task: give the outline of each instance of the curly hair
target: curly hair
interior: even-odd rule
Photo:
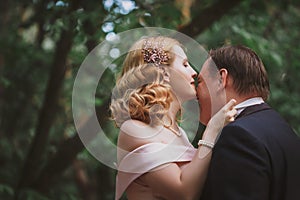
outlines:
[[[167,112],[173,99],[172,98],[171,88],[170,85],[165,83],[164,78],[163,71],[153,64],[144,64],[130,69],[119,79],[117,84],[113,91],[112,95],[112,99],[110,107],[112,118],[115,122],[119,128],[125,120],[133,119],[141,121],[152,126],[159,124]]]

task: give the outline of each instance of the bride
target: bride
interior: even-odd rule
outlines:
[[[120,199],[125,191],[128,200],[167,199],[196,199],[200,197],[211,157],[211,151],[217,137],[223,126],[232,121],[237,111],[233,108],[236,100],[232,100],[221,109],[209,122],[197,149],[191,145],[184,130],[178,124],[178,113],[180,113],[182,103],[188,100],[195,99],[196,95],[194,80],[196,73],[190,65],[181,45],[178,41],[168,37],[159,36],[142,39],[136,42],[130,50],[125,59],[120,77],[117,81],[110,108],[114,121],[120,129],[118,140],[118,172],[116,180],[116,192],[115,199]]]

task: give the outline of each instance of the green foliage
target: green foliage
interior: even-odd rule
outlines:
[[[14,189],[9,185],[4,184],[0,184],[0,195],[1,199],[13,199],[14,193]]]
[[[35,199],[44,200],[50,200],[50,199],[43,195],[33,190],[27,189],[26,190],[22,190],[19,198],[26,200],[37,200]]]

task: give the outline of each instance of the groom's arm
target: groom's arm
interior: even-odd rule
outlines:
[[[223,130],[214,150],[206,184],[203,194],[202,200],[256,200],[269,199],[270,167],[268,154],[261,142],[252,136],[245,130],[239,127],[232,125],[228,125]]]

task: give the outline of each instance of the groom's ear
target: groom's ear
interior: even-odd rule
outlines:
[[[219,79],[219,85],[223,88],[225,88],[227,86],[229,77],[228,74],[228,73],[227,69],[223,68],[222,67],[219,71],[220,76]]]

